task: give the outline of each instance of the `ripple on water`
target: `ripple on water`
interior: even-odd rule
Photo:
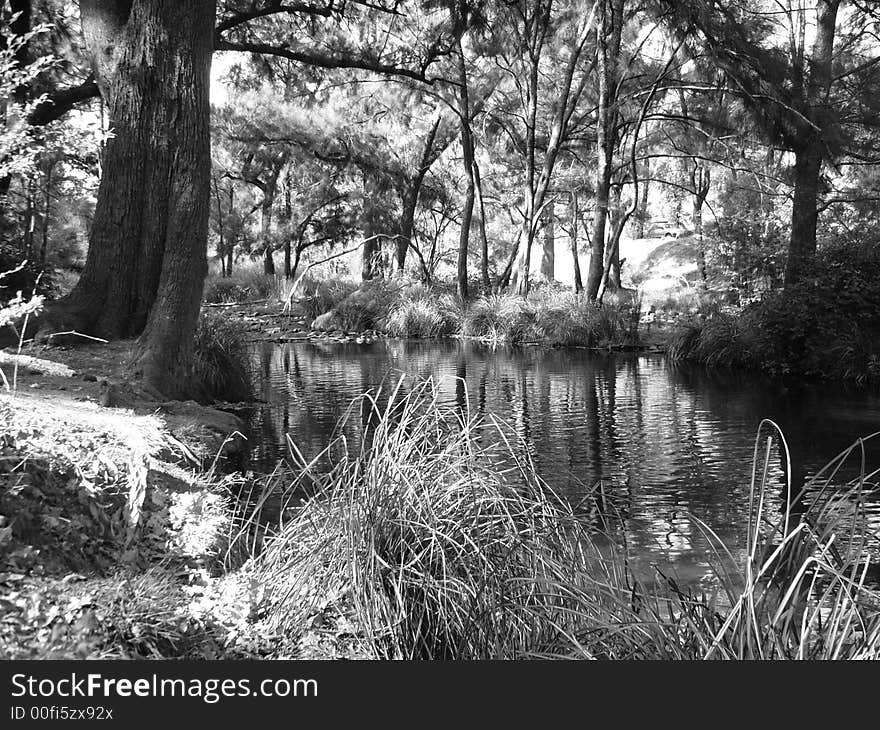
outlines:
[[[783,429],[792,456],[792,482],[802,484],[858,438],[880,430],[880,396],[824,386],[784,388],[760,378],[672,368],[660,356],[594,354],[584,350],[545,350],[538,348],[491,348],[472,342],[379,341],[365,347],[350,343],[261,343],[255,356],[260,391],[267,404],[254,414],[258,467],[270,469],[285,454],[287,433],[308,458],[324,449],[353,399],[365,391],[377,392],[380,404],[400,378],[436,378],[441,403],[480,414],[492,414],[510,423],[530,452],[541,475],[559,492],[597,502],[595,484],[602,482],[601,501],[607,523],[625,531],[639,569],[649,572],[655,563],[692,584],[707,573],[707,540],[688,515],[696,515],[733,547],[744,545],[753,454],[758,426],[764,417],[772,419]],[[772,510],[779,510],[788,472],[782,452],[773,446],[767,464]],[[865,451],[868,468],[880,467],[879,439],[868,443]],[[840,473],[846,479],[857,477],[860,468],[855,458]],[[868,502],[868,510],[880,525],[880,500]],[[350,419],[347,436],[358,438],[360,419]]]

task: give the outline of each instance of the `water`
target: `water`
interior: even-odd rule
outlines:
[[[773,419],[784,431],[791,454],[793,484],[800,485],[858,438],[880,430],[880,394],[823,385],[787,385],[745,374],[709,374],[702,370],[672,368],[662,356],[625,353],[603,355],[577,349],[491,348],[474,342],[379,341],[372,344],[309,342],[260,345],[257,354],[259,389],[267,404],[254,415],[256,467],[268,471],[287,453],[285,434],[289,434],[306,457],[317,455],[328,443],[337,424],[355,397],[366,391],[392,387],[401,377],[435,377],[442,402],[480,414],[493,414],[511,423],[529,450],[539,473],[558,491],[577,501],[589,494],[586,504],[624,534],[638,570],[648,574],[654,565],[689,585],[709,578],[708,542],[691,515],[708,524],[735,551],[744,545],[755,438],[761,419]],[[779,511],[787,472],[781,453],[773,447],[768,477],[775,486],[769,509]],[[868,468],[880,468],[880,439],[865,445]],[[880,499],[868,505],[872,523],[880,524]],[[859,460],[851,459],[842,475],[847,478],[858,476]],[[360,420],[352,418],[348,435],[357,438]]]

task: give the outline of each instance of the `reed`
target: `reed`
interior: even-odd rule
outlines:
[[[242,323],[213,312],[203,312],[199,320],[194,338],[193,379],[196,386],[206,398],[215,400],[238,401],[250,400],[253,396],[253,390],[249,348],[247,334]]]

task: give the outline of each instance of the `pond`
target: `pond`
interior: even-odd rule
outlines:
[[[662,356],[631,353],[600,354],[580,349],[504,348],[457,340],[427,341],[382,340],[366,345],[327,342],[261,343],[256,354],[259,393],[266,403],[254,414],[255,468],[268,472],[287,452],[286,433],[306,457],[313,457],[328,445],[337,423],[360,393],[392,388],[400,378],[434,378],[442,401],[481,415],[492,414],[512,424],[544,480],[574,501],[588,497],[607,528],[611,525],[625,537],[637,571],[649,576],[655,564],[689,586],[709,579],[708,542],[691,515],[706,523],[734,551],[744,547],[755,437],[762,419],[773,419],[784,432],[791,456],[793,484],[797,487],[859,438],[880,430],[880,394],[828,385],[783,383],[743,374],[710,374],[702,370],[672,367]],[[785,460],[774,445],[769,462],[771,509],[778,511],[784,498]],[[880,467],[880,440],[870,440],[865,446],[868,469]],[[848,462],[840,479],[857,477],[860,465],[855,457]],[[880,495],[868,507],[872,524],[880,523]],[[352,418],[348,428],[359,429],[360,419]]]

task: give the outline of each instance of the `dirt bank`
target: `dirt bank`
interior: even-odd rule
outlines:
[[[285,638],[263,635],[257,614],[258,591],[248,583],[247,570],[230,561],[228,550],[238,514],[236,496],[252,478],[234,470],[246,467],[245,425],[235,416],[191,402],[154,402],[121,380],[132,343],[123,342],[71,348],[29,348],[22,359],[7,351],[0,365],[9,386],[0,396],[0,615],[0,658],[100,658],[183,657],[208,658],[295,655],[298,649]]]

